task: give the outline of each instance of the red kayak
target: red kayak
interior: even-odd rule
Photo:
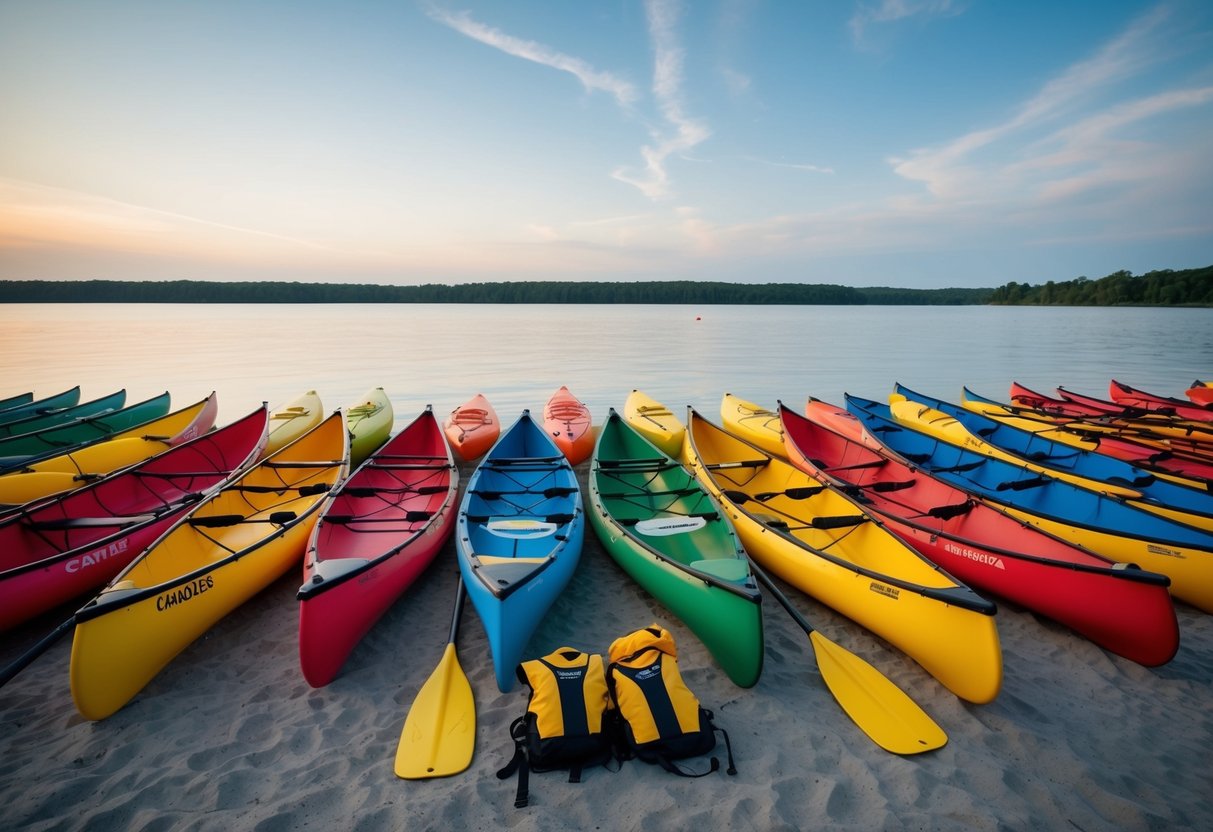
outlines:
[[[576,465],[589,458],[593,450],[595,439],[589,408],[572,394],[567,387],[562,386],[552,396],[545,405],[543,416],[543,428],[572,465]]]
[[[472,461],[484,455],[500,435],[500,424],[497,414],[485,396],[479,393],[451,412],[443,422],[443,431],[449,444],[463,461]]]
[[[1213,421],[1213,408],[1175,398],[1152,394],[1132,387],[1112,379],[1109,386],[1111,399],[1119,405],[1138,408],[1151,412],[1173,416],[1180,419],[1200,421]]]
[[[846,410],[810,398],[806,418],[781,405],[780,414],[790,461],[822,482],[838,486],[924,556],[972,587],[1000,596],[1064,624],[1105,649],[1146,666],[1162,665],[1175,656],[1179,642],[1178,624],[1166,576],[1111,561],[1040,530],[909,465],[880,446]]]
[[[104,586],[150,544],[205,497],[257,458],[265,445],[269,413],[264,406],[232,424],[197,437],[80,488],[29,505],[0,519],[0,630],[7,629],[67,601]]]
[[[434,559],[454,531],[453,515],[458,487],[458,475],[450,449],[430,406],[417,419],[382,446],[331,494],[308,543],[304,561],[304,582],[299,591],[299,656],[304,677],[312,687],[321,687],[333,680],[358,642]]]

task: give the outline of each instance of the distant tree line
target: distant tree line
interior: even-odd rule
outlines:
[[[1085,277],[1036,285],[1014,281],[997,288],[920,289],[787,283],[754,284],[689,281],[614,282],[529,281],[411,286],[296,282],[126,281],[104,280],[76,281],[0,281],[0,303],[67,302],[106,303],[455,303],[767,305],[1110,305],[1213,306],[1213,266],[1196,269],[1153,271],[1137,277],[1124,270],[1093,281]]]
[[[1085,277],[1059,282],[1050,281],[1039,285],[1011,282],[994,290],[987,301],[992,304],[1026,305],[1110,306],[1119,305],[1156,306],[1213,306],[1213,265],[1208,267],[1178,271],[1168,270],[1152,271],[1136,277],[1127,271],[1119,271],[1102,278],[1091,280]]]
[[[452,285],[429,284],[417,286],[284,282],[132,281],[93,280],[69,282],[36,280],[0,282],[0,302],[169,303],[323,303],[658,304],[742,305],[981,304],[987,302],[991,289],[930,289],[856,288],[837,285],[784,283],[750,284],[688,281],[608,282],[525,281]]]

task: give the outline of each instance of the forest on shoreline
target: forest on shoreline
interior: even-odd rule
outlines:
[[[193,280],[155,281],[90,280],[86,281],[0,281],[0,303],[443,303],[466,304],[483,303],[769,305],[922,305],[1213,306],[1213,265],[1197,269],[1152,271],[1136,277],[1125,270],[1097,279],[1086,278],[1035,285],[1013,281],[997,288],[916,289],[885,287],[851,287],[829,284],[770,283],[760,284],[687,281],[617,282],[528,281],[456,284],[395,285],[258,281],[224,282]]]

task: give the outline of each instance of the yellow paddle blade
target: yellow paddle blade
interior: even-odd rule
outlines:
[[[814,630],[810,635],[819,669],[824,681],[846,713],[873,741],[886,750],[901,755],[917,754],[942,747],[948,741],[945,732],[903,691],[866,661],[831,641]]]
[[[395,774],[402,779],[421,779],[453,775],[463,771],[470,765],[475,745],[476,715],[472,689],[458,661],[455,644],[448,643],[441,661],[418,693],[406,717],[395,759]]]

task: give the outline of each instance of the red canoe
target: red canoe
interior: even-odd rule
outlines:
[[[572,394],[567,387],[562,386],[552,396],[545,405],[543,416],[543,428],[572,465],[576,465],[589,458],[593,450],[595,439],[589,408]]]
[[[1148,393],[1112,379],[1109,387],[1111,399],[1119,405],[1139,408],[1155,413],[1175,416],[1180,419],[1200,421],[1213,421],[1213,407],[1204,406],[1189,401]]]
[[[844,410],[810,398],[806,418],[781,405],[785,442],[791,462],[821,481],[842,488],[924,556],[972,587],[1000,596],[1061,623],[1109,651],[1150,667],[1164,664],[1176,654],[1179,642],[1178,624],[1166,576],[1111,561],[1037,529],[901,461],[864,434],[859,422]]]
[[[433,560],[451,536],[459,480],[450,449],[429,406],[418,418],[387,442],[332,493],[308,543],[304,561],[304,582],[299,591],[299,656],[304,677],[311,686],[320,687],[332,681],[358,642]]]
[[[132,466],[62,495],[32,504],[0,519],[0,630],[8,629],[38,614],[105,585],[150,544],[209,493],[225,484],[234,474],[256,459],[265,445],[269,413],[264,406],[236,422],[173,447]]]
[[[485,396],[479,393],[447,415],[442,425],[443,433],[454,451],[465,461],[473,461],[487,452],[500,435],[500,423],[496,413]]]

